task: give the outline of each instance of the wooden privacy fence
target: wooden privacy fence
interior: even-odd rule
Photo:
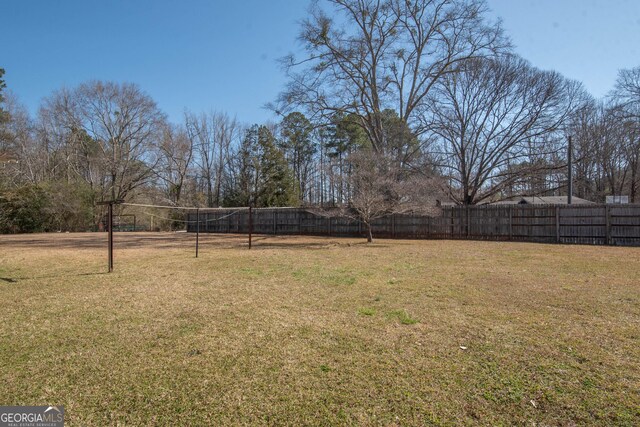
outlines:
[[[389,216],[377,219],[372,224],[374,238],[508,240],[553,243],[640,246],[640,205],[499,205],[493,206],[444,207],[438,216],[427,216],[407,214]],[[303,208],[265,208],[252,210],[252,232],[258,234],[291,235],[310,235],[352,237],[364,236],[366,229],[361,222],[344,217],[328,216]],[[200,215],[200,231],[215,233],[249,233],[249,213],[247,209],[237,210],[230,209],[201,210]],[[196,213],[192,211],[189,215],[188,231],[196,232]]]

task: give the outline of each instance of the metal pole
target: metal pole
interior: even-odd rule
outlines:
[[[572,203],[573,182],[572,175],[572,136],[569,136],[568,141],[568,191],[567,202],[570,206]]]
[[[200,223],[199,208],[197,208],[196,211],[197,218],[196,223],[197,223],[196,232],[196,252],[195,257],[198,258],[199,244],[199,239]]]
[[[113,202],[108,203],[108,272],[113,272]]]
[[[249,225],[248,223],[249,239],[249,249],[251,249],[252,245],[252,209],[250,205],[249,208],[249,212],[248,219]]]

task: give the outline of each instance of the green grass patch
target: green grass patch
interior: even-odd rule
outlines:
[[[358,309],[358,313],[363,316],[371,316],[375,315],[376,311],[374,308],[368,307],[362,307]]]
[[[387,313],[387,317],[395,319],[404,325],[412,325],[418,323],[418,320],[413,318],[408,314],[406,310],[395,310]]]

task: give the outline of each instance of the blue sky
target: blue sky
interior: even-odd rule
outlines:
[[[101,0],[3,0],[0,4],[0,23],[3,29],[3,41],[0,50],[0,67],[6,68],[6,84],[32,112],[36,111],[41,99],[62,86],[72,87],[83,81],[94,79],[136,82],[151,95],[172,120],[179,121],[185,108],[195,111],[224,110],[244,122],[261,122],[274,117],[261,106],[275,98],[286,82],[277,62],[277,58],[296,50],[297,22],[305,16],[309,2],[305,0]],[[555,69],[567,76],[582,81],[592,94],[602,97],[613,86],[618,69],[640,66],[640,0],[487,0],[493,17],[500,17],[518,52],[540,68]]]

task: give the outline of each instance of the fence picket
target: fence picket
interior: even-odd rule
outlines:
[[[530,241],[535,242],[627,245],[640,246],[640,205],[609,206],[601,205],[560,205],[554,206],[536,205],[445,207],[438,216],[396,215],[375,220],[372,225],[374,237],[408,238],[412,239],[435,238]],[[363,235],[363,223],[346,218],[321,216],[313,211],[302,208],[267,208],[253,210],[253,232],[257,234],[288,234],[346,236],[358,237]],[[205,231],[215,233],[248,233],[248,215],[243,210],[235,213],[233,208],[208,211],[201,209],[207,221]],[[195,225],[188,222],[188,231],[195,231]]]

